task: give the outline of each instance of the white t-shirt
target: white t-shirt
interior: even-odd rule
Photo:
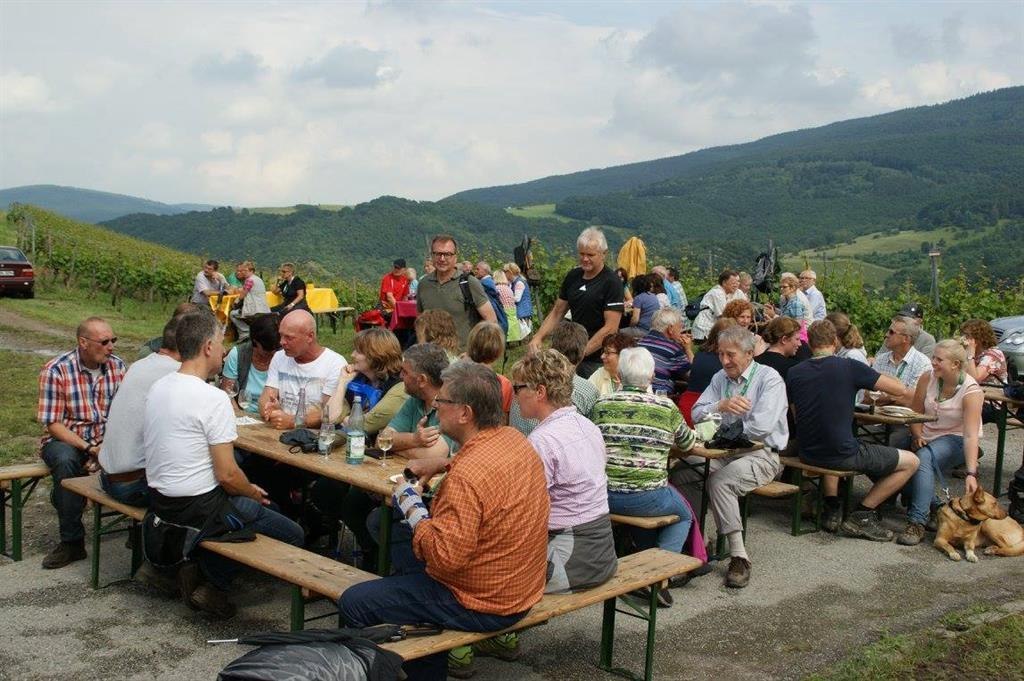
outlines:
[[[160,379],[153,385],[147,398],[144,422],[144,439],[146,454],[146,473],[149,486],[168,497],[189,497],[203,494],[218,486],[209,446],[233,442],[237,437],[234,413],[226,393],[194,376],[175,372]]]
[[[281,350],[277,351],[271,361],[267,372],[266,387],[278,389],[282,410],[286,413],[293,413],[297,406],[299,389],[305,387],[307,403],[307,407],[319,401],[317,397],[318,390],[325,399],[331,397],[338,388],[341,371],[347,364],[345,358],[329,348],[324,348],[321,354],[313,361],[301,364]]]
[[[127,473],[145,468],[145,452],[143,440],[143,419],[147,394],[156,381],[166,375],[178,371],[181,363],[164,354],[153,353],[131,365],[122,382],[110,406],[106,428],[99,456],[99,461],[104,471],[110,474]]]

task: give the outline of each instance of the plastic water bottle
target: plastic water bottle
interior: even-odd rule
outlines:
[[[348,420],[346,462],[355,465],[359,465],[363,463],[365,451],[365,440],[364,421],[361,396],[356,395],[354,399],[351,413]]]
[[[294,420],[294,427],[297,429],[304,428],[305,424],[306,401],[305,392],[305,388],[300,388],[298,394],[296,410]]]

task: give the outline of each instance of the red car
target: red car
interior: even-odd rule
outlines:
[[[34,273],[33,266],[23,252],[17,248],[8,246],[0,246],[0,294],[20,293],[24,298],[34,298]]]

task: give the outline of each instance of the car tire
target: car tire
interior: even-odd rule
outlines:
[[[27,299],[34,299],[35,295],[34,288],[30,288],[25,292],[24,297]]]

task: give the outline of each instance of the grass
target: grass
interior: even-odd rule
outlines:
[[[541,204],[526,206],[514,207],[510,207],[506,209],[508,213],[516,216],[530,219],[549,218],[558,220],[564,222],[576,222],[572,219],[555,213],[555,204]]]
[[[874,287],[882,287],[895,270],[853,258],[845,257],[834,257],[830,254],[827,261],[828,273],[843,268],[861,272],[865,283]],[[782,270],[797,273],[808,267],[815,270],[820,279],[827,275],[821,255],[816,253],[813,257],[796,256],[790,255],[781,257],[781,264]]]
[[[878,641],[855,653],[830,669],[807,677],[816,681],[894,681],[906,679],[1024,679],[1024,615],[1018,613],[978,625],[961,635],[949,637],[934,629],[907,635],[885,635]],[[950,631],[960,631],[968,626],[970,616],[988,608],[976,606],[965,612],[948,615],[941,622]]]
[[[926,242],[937,242],[941,240],[951,243],[958,240],[956,230],[951,227],[924,231],[914,231],[906,230],[891,234],[879,232],[858,237],[851,243],[847,243],[831,246],[824,250],[829,254],[829,258],[836,257],[855,257],[869,254],[875,251],[882,252],[919,251],[922,244]],[[807,249],[796,254],[797,257],[821,258],[819,249]]]

